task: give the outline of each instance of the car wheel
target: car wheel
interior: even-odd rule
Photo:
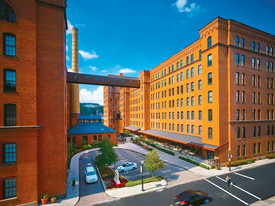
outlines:
[[[211,201],[209,199],[205,199],[204,202],[205,203],[209,203]]]

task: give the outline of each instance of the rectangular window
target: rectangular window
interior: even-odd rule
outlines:
[[[209,54],[208,57],[208,66],[211,66],[212,64],[212,54]]]
[[[16,105],[12,104],[5,104],[4,107],[4,126],[16,126]]]
[[[191,114],[191,119],[194,120],[194,111],[192,111]]]
[[[262,153],[261,152],[261,143],[258,143],[258,154]]]
[[[240,157],[240,146],[238,144],[237,149],[237,157]]]
[[[16,92],[16,71],[14,70],[8,69],[4,69],[4,92]]]
[[[245,64],[245,56],[243,55],[241,55],[241,66],[243,67]]]
[[[3,55],[10,56],[16,56],[16,39],[15,35],[7,33],[4,33],[3,36]]]
[[[16,197],[16,178],[11,178],[13,179],[4,179],[3,182],[3,199],[7,199],[9,198]]]
[[[199,65],[198,68],[198,74],[201,74],[202,72],[201,65]]]
[[[255,69],[255,59],[256,58],[252,57],[252,68]]]
[[[201,105],[202,105],[202,95],[199,95],[198,100],[198,104]]]
[[[253,136],[255,139],[256,135],[256,126],[253,126]]]
[[[236,65],[239,65],[239,54],[236,54],[235,57],[236,61]]]
[[[194,130],[194,125],[192,125],[191,128],[191,132],[193,135],[195,131]]]
[[[242,147],[242,156],[245,157],[246,151],[245,152],[246,146],[244,144]]]
[[[240,139],[240,127],[237,127],[236,134],[236,138],[239,139]]]
[[[211,85],[212,83],[212,72],[208,73],[208,85]]]
[[[6,163],[12,163],[16,162],[16,144],[14,143],[10,143],[6,144],[3,144],[3,162]]]
[[[187,125],[187,133],[190,133],[190,125]]]
[[[256,143],[254,143],[253,146],[253,153],[255,156],[256,152]]]
[[[202,111],[200,109],[199,114],[199,120],[202,120]]]
[[[208,139],[212,139],[213,137],[212,128],[209,127],[208,130]]]
[[[244,126],[242,129],[242,138],[245,139],[246,137],[246,128]]]
[[[186,72],[186,79],[189,79],[189,69],[187,69]]]
[[[199,126],[199,135],[202,135],[202,126]]]
[[[237,109],[236,112],[236,120],[240,120],[240,109]]]
[[[208,91],[208,103],[212,103],[212,91]]]
[[[194,68],[192,66],[191,71],[191,77],[194,77]]]
[[[200,79],[198,82],[198,90],[201,90],[202,88],[202,81]]]
[[[261,126],[258,126],[258,137],[261,137]]]

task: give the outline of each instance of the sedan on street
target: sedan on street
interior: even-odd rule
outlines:
[[[118,172],[123,172],[136,169],[137,168],[137,164],[133,162],[128,162],[124,163],[120,166],[117,167]]]
[[[192,206],[206,204],[210,202],[212,200],[208,194],[204,192],[197,190],[187,190],[174,197],[174,203],[177,205],[185,205]]]

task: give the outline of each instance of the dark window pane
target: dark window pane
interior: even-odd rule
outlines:
[[[16,126],[16,105],[12,104],[5,104],[4,107],[4,126]]]
[[[4,71],[4,91],[7,92],[15,92],[16,90],[16,72],[14,70],[10,70],[6,69]]]

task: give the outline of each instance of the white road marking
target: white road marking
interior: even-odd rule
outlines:
[[[235,172],[232,172],[235,174],[249,179],[254,180],[256,179],[251,177]]]
[[[204,178],[204,180],[205,180],[211,184],[215,186],[221,190],[225,192],[238,200],[246,205],[250,205],[241,199],[230,193],[217,185],[208,180],[209,179]]]
[[[256,198],[256,199],[260,200],[262,199],[257,196],[239,187],[233,184],[233,186],[246,193]],[[217,176],[215,177],[217,178],[225,182],[227,181]]]

